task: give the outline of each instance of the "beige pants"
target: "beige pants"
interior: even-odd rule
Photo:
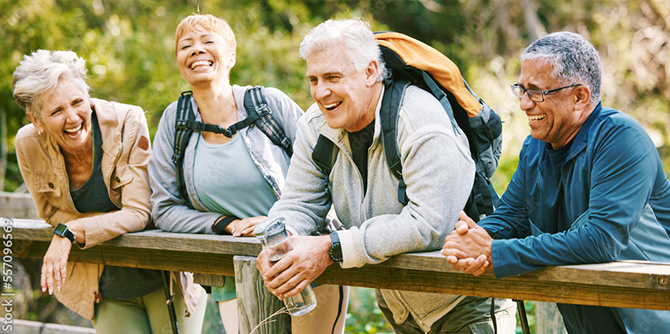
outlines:
[[[95,314],[92,322],[97,334],[153,333],[158,334],[173,334],[163,286],[153,292],[143,296],[131,299],[124,299],[102,298],[100,302],[95,305]],[[174,301],[178,324],[181,334],[201,334],[206,307],[207,295],[203,288],[194,313],[189,318],[185,318],[185,305],[181,294],[176,292]]]
[[[342,286],[342,296],[340,293],[340,286],[334,285],[321,285],[313,289],[317,298],[317,307],[309,313],[298,317],[292,317],[292,332],[295,334],[340,334],[344,333],[345,321],[349,296],[349,286]],[[227,333],[238,333],[238,322],[237,305],[236,298],[228,301],[219,302],[219,308],[223,324]],[[340,298],[342,301],[340,305]]]

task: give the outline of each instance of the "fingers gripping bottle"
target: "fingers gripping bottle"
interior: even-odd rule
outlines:
[[[280,260],[294,248],[292,244],[285,227],[285,219],[281,217],[270,222],[266,227],[263,234],[258,236],[264,251],[268,252],[269,260],[274,264]],[[310,285],[309,285],[296,296],[284,298],[285,305],[289,313],[293,316],[299,316],[310,312],[316,307],[317,303],[316,297]]]

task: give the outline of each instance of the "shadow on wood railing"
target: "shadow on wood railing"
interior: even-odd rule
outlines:
[[[639,261],[619,261],[611,263],[552,267],[521,275],[496,280],[491,270],[477,277],[454,270],[438,251],[397,255],[379,265],[367,265],[361,268],[343,269],[332,265],[314,282],[373,288],[395,289],[476,296],[603,306],[670,310],[670,264]],[[256,238],[193,234],[169,233],[154,229],[140,232],[129,233],[84,251],[74,247],[69,259],[77,261],[142,268],[192,272],[207,275],[235,275],[235,268],[251,268],[249,273],[238,273],[238,277],[255,277],[248,282],[236,279],[239,301],[251,304],[248,309],[259,309],[256,297],[246,298],[238,292],[245,291],[244,284],[255,284],[255,289],[263,289],[253,262],[261,248]],[[5,219],[4,224],[12,225],[13,254],[17,257],[42,258],[53,236],[51,227],[41,220],[19,219]],[[252,315],[247,325],[241,325],[241,333],[248,333],[245,328],[259,322],[266,314]],[[256,333],[273,333],[265,330]]]

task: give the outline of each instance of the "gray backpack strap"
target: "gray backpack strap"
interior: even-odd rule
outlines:
[[[292,155],[292,142],[286,135],[282,127],[272,115],[272,110],[270,109],[265,97],[264,91],[262,86],[256,86],[245,91],[244,102],[244,106],[248,115],[248,119],[253,119],[253,124],[257,127],[276,145],[282,148],[290,158]]]

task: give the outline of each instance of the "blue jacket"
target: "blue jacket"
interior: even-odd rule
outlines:
[[[493,235],[502,238],[492,241],[492,255],[495,276],[499,278],[523,273],[549,266],[609,262],[617,260],[642,260],[670,262],[670,182],[665,175],[656,147],[640,124],[622,112],[597,105],[567,149],[563,165],[551,164],[549,144],[528,136],[520,154],[518,167],[494,214],[481,221],[480,225]],[[670,312],[636,309],[594,307],[558,304],[569,332],[586,333],[612,332],[613,327],[601,327],[622,324],[628,333],[661,333],[670,328]]]

